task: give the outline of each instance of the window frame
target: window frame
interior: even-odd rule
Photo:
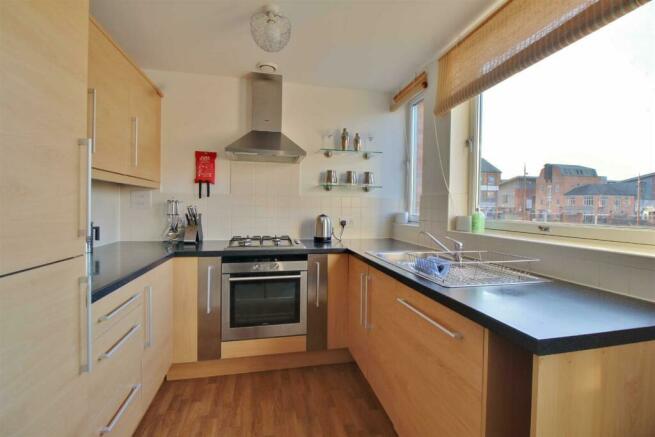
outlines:
[[[406,205],[409,216],[409,223],[419,223],[420,210],[413,211],[417,203],[415,174],[416,162],[415,127],[414,123],[415,117],[415,108],[418,103],[423,102],[423,109],[425,113],[425,93],[421,92],[408,101],[407,106],[407,131],[408,133],[406,143],[407,143],[406,150],[407,155],[406,162],[407,171],[406,172]]]
[[[485,222],[486,229],[546,236],[552,236],[619,243],[625,243],[655,246],[655,230],[640,228],[634,228],[599,224],[595,225],[568,223],[495,219],[487,218]],[[469,163],[470,173],[469,194],[469,214],[473,214],[478,206],[479,202],[479,192],[480,176],[479,164],[481,156],[482,124],[482,117],[483,99],[481,94],[470,100],[471,116],[471,122],[469,122],[471,143],[473,148]]]

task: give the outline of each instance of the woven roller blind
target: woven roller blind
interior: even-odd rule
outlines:
[[[442,115],[457,105],[479,94],[507,78],[589,34],[651,0],[510,0],[467,36],[461,42],[439,59],[439,71],[436,114]]]

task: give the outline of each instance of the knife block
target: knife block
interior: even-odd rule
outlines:
[[[203,242],[202,218],[202,214],[198,214],[198,224],[192,224],[190,223],[185,227],[183,243],[186,244],[197,244]]]

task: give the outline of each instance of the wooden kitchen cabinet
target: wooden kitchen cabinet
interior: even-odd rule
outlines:
[[[132,131],[132,151],[133,155],[130,161],[131,166],[128,174],[143,179],[154,181],[160,181],[160,164],[161,98],[151,84],[141,74],[132,74],[129,81],[130,111]]]
[[[76,436],[85,435],[88,397],[89,373],[81,373],[81,368],[86,362],[86,348],[84,338],[80,338],[83,310],[84,285],[78,281],[85,273],[85,264],[82,256],[69,260],[5,277],[0,279],[0,436]]]
[[[350,351],[393,423],[400,437],[433,435],[458,437],[473,436],[524,436],[529,435],[531,355],[490,332],[481,326],[436,302],[354,257],[349,256],[348,338]],[[508,378],[512,378],[511,388],[507,387]]]
[[[89,135],[95,138],[95,151],[93,159],[94,179],[153,188],[158,187],[160,178],[161,118],[161,92],[130,59],[94,19],[90,17],[89,26],[89,64],[88,68],[89,88],[89,100],[88,127]]]
[[[420,294],[393,280],[384,281],[381,277],[378,281],[387,285],[376,290],[376,294],[386,294],[384,301],[386,316],[379,319],[375,326],[380,338],[374,344],[394,351],[389,359],[378,364],[381,368],[390,367],[390,371],[381,378],[386,381],[400,375],[398,383],[405,390],[393,391],[396,413],[395,425],[400,435],[476,436],[482,436],[483,423],[484,328]],[[374,270],[372,274],[374,279],[385,275]],[[430,322],[434,321],[445,328],[448,333]]]
[[[328,349],[348,348],[348,301],[349,297],[348,288],[349,277],[348,272],[349,255],[345,253],[328,254],[328,284],[327,345]]]
[[[173,316],[173,363],[181,363],[196,362],[198,358],[198,258],[192,257],[180,257],[172,260],[174,272],[173,299],[175,310]],[[217,342],[221,341],[217,337]]]
[[[84,254],[85,216],[85,180],[86,148],[77,142],[86,137],[88,26],[88,0],[57,2],[47,0],[31,1],[0,1],[0,202],[2,213],[0,220],[0,276]]]
[[[367,331],[365,319],[366,290],[368,274],[368,265],[353,256],[349,256],[348,277],[348,346],[351,354],[357,363],[361,371],[366,375],[368,367],[368,354]]]
[[[144,275],[145,281],[144,317],[145,323],[145,337],[142,370],[143,396],[144,404],[146,408],[151,402],[163,381],[172,363],[173,345],[173,261],[171,259]]]
[[[93,346],[94,367],[90,375],[89,403],[90,435],[104,434],[101,430],[112,436],[131,436],[145,410],[143,402],[142,363],[144,348],[144,325],[143,306],[140,301],[136,307],[132,307],[128,313],[121,313],[121,318],[107,331],[94,341]]]
[[[129,82],[132,67],[128,61],[92,19],[89,23],[89,52],[88,81],[90,92],[90,134],[95,136],[96,143],[93,158],[93,167],[99,169],[123,175],[129,174],[131,133],[130,120],[130,99],[129,88],[125,84]],[[92,117],[95,108],[95,127]]]

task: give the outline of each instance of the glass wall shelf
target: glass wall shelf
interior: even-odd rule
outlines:
[[[380,189],[383,187],[380,185],[371,185],[357,184],[335,183],[337,184],[331,183],[324,183],[319,186],[324,188],[326,191],[330,191],[335,188],[341,189],[352,190],[362,190],[366,192],[371,191],[375,189]]]
[[[380,151],[368,150],[359,150],[347,149],[345,150],[337,148],[321,148],[321,150],[326,157],[331,157],[335,154],[343,154],[341,153],[350,154],[362,154],[364,159],[368,159],[374,156],[380,155],[384,152]]]

